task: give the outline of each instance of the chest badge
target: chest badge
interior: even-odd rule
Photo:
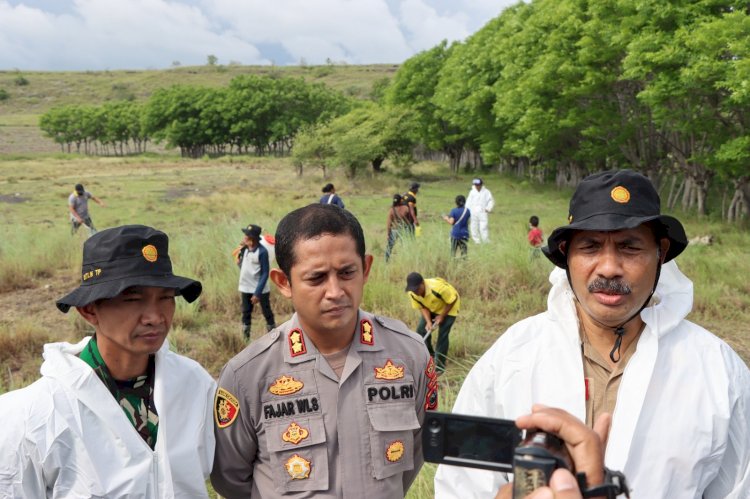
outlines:
[[[303,382],[294,378],[295,377],[283,375],[275,380],[268,390],[271,393],[275,395],[282,396],[293,394],[301,390],[304,386]]]
[[[239,404],[237,398],[223,388],[219,388],[215,400],[214,411],[216,424],[220,428],[225,428],[231,425],[235,420],[239,412]]]
[[[309,431],[306,429],[300,426],[295,422],[292,422],[287,429],[282,435],[282,439],[286,442],[291,443],[295,445],[305,439],[309,436]]]
[[[307,353],[305,344],[304,337],[301,330],[296,328],[289,332],[288,337],[290,356],[295,357]]]
[[[397,440],[388,445],[385,456],[389,462],[397,462],[403,458],[404,452],[404,445],[402,441]]]
[[[383,367],[374,367],[375,375],[375,379],[389,380],[393,380],[400,379],[404,377],[404,366],[396,366],[389,358]]]
[[[372,346],[374,345],[374,341],[373,328],[372,324],[369,320],[365,319],[360,322],[360,342],[367,345]]]
[[[308,478],[311,470],[311,462],[296,454],[295,454],[287,460],[285,464],[285,468],[287,472],[293,480],[300,480]]]

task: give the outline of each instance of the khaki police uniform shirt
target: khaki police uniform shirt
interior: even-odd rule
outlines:
[[[360,311],[358,324],[340,378],[298,324],[297,316],[250,345],[230,361],[221,372],[215,405],[216,449],[211,481],[217,492],[228,498],[312,497],[333,498],[402,498],[422,465],[421,427],[426,409],[435,409],[437,404],[437,381],[433,363],[423,342],[400,321],[376,316]]]

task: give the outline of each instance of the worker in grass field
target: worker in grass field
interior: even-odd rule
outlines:
[[[221,372],[215,410],[217,448],[211,480],[215,490],[225,498],[402,498],[422,467],[421,425],[426,410],[437,408],[437,381],[430,357],[421,339],[400,321],[368,313],[359,308],[373,258],[366,253],[363,230],[354,215],[335,206],[315,203],[288,213],[279,223],[276,234],[276,257],[279,268],[271,270],[271,278],[283,296],[291,300],[295,312],[291,319],[253,343],[228,362]]]
[[[415,234],[419,236],[419,229],[417,229],[420,225],[418,217],[417,200],[416,196],[419,191],[420,187],[420,183],[416,182],[412,182],[410,186],[409,191],[403,195],[403,204],[406,205],[409,211],[410,218],[413,220],[413,224],[415,227]]]
[[[542,253],[554,264],[547,310],[511,326],[476,363],[461,386],[453,412],[512,419],[529,412],[536,403],[563,409],[591,427],[603,413],[613,414],[605,455],[605,466],[625,473],[634,497],[671,498],[737,499],[750,497],[750,370],[728,344],[686,318],[693,306],[693,284],[673,262],[688,244],[683,226],[678,219],[660,213],[660,197],[649,179],[631,170],[612,170],[588,176],[576,187],[567,214],[568,224],[553,230]],[[491,497],[508,478],[500,473],[440,465],[435,477],[436,497],[469,499]]]
[[[320,204],[332,204],[338,206],[343,209],[345,208],[344,202],[338,194],[337,196],[335,186],[331,183],[327,183],[322,189],[323,195],[320,199]]]
[[[105,203],[88,191],[87,192],[81,183],[75,185],[74,192],[70,194],[68,201],[68,205],[71,223],[71,234],[75,234],[81,225],[85,225],[89,231],[89,235],[96,233],[96,229],[90,216],[88,206],[88,200],[91,199],[104,208]]]
[[[266,322],[266,331],[270,331],[276,327],[274,315],[270,303],[270,264],[273,258],[273,247],[266,242],[261,236],[262,230],[259,226],[251,224],[241,229],[244,235],[236,259],[240,271],[238,288],[241,295],[242,317],[242,331],[245,341],[250,341],[252,313],[254,306],[260,304],[263,315]]]
[[[202,292],[201,282],[174,275],[168,251],[168,238],[164,233],[146,226],[130,225],[100,231],[84,243],[81,286],[57,301],[57,308],[64,313],[74,306],[81,317],[94,328],[94,335],[74,344],[60,342],[45,345],[40,379],[28,387],[0,395],[0,497],[6,498],[143,498],[208,497],[205,484],[213,462],[214,444],[212,409],[216,383],[198,363],[170,351],[167,337],[174,315],[177,295],[192,303]]]
[[[449,345],[449,335],[460,309],[460,297],[456,289],[444,279],[437,277],[424,279],[418,272],[412,272],[407,277],[406,291],[410,299],[412,307],[420,312],[421,316],[417,327],[416,332],[422,336],[431,355],[435,356],[435,362],[438,373],[444,372]],[[432,347],[432,340],[430,336],[435,329],[439,330],[435,350]]]

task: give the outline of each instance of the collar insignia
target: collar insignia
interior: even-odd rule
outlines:
[[[284,466],[285,466],[287,472],[293,480],[300,480],[308,478],[311,470],[311,462],[296,454],[295,454],[287,460]]]
[[[396,462],[402,459],[404,452],[404,445],[401,440],[397,440],[391,443],[390,443],[386,451],[385,458],[390,462]]]
[[[404,366],[396,366],[389,358],[383,367],[375,367],[375,378],[385,380],[393,380],[400,379],[404,377]]]
[[[215,397],[214,412],[216,424],[220,428],[225,428],[231,425],[235,420],[239,412],[239,403],[236,397],[226,390],[222,388],[219,388]]]
[[[368,319],[363,319],[360,323],[360,342],[367,345],[372,346],[374,345],[374,341],[373,328],[372,324]]]
[[[299,328],[295,328],[289,332],[288,337],[289,348],[291,357],[299,356],[307,353],[304,338],[302,332]]]
[[[309,431],[306,429],[300,426],[295,422],[292,422],[286,430],[282,435],[282,439],[286,442],[291,443],[295,445],[309,436]]]
[[[142,247],[142,253],[143,257],[149,262],[156,262],[158,258],[158,253],[157,248],[153,245],[149,245]]]
[[[299,391],[304,387],[304,383],[291,376],[283,375],[275,380],[268,390],[272,394],[280,396],[290,395]]]
[[[618,187],[613,188],[610,195],[613,200],[618,203],[624,204],[629,202],[630,198],[630,193],[625,187],[621,186],[616,186]]]

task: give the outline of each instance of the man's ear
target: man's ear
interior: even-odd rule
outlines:
[[[364,280],[365,284],[367,282],[372,265],[374,259],[372,254],[366,254],[364,260],[364,269],[363,267]]]
[[[274,283],[277,287],[281,294],[287,298],[292,298],[291,281],[281,269],[275,268],[270,269],[270,278]]]
[[[98,326],[98,317],[96,311],[95,305],[93,302],[82,307],[75,307],[78,313],[89,323],[94,326]]]
[[[667,238],[662,238],[660,239],[659,248],[660,250],[659,255],[660,263],[662,263],[663,264],[668,252],[669,248],[671,244],[670,240]]]

